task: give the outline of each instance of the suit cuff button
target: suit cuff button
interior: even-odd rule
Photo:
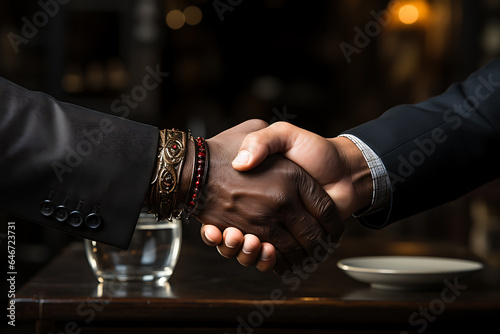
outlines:
[[[54,211],[54,218],[60,222],[64,222],[68,218],[69,212],[67,208],[63,205],[59,205]]]
[[[86,218],[85,222],[88,227],[92,229],[94,229],[98,228],[101,224],[101,219],[98,213],[90,213]]]
[[[48,200],[44,200],[40,205],[40,213],[44,216],[48,217],[52,215],[55,209],[55,206],[52,201]]]
[[[74,227],[78,227],[83,223],[84,219],[83,215],[78,211],[74,211],[69,214],[68,223],[70,226]]]

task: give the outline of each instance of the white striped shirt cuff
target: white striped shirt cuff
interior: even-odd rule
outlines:
[[[373,185],[372,200],[370,205],[367,209],[360,212],[356,212],[353,216],[356,218],[370,214],[381,210],[389,204],[391,199],[390,179],[386,169],[381,159],[370,147],[357,137],[349,134],[341,134],[339,136],[348,138],[360,149],[367,163],[371,173]]]

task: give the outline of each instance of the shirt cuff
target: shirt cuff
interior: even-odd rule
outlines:
[[[361,151],[368,165],[372,177],[373,187],[372,198],[370,206],[367,209],[360,212],[356,212],[353,216],[356,218],[371,214],[381,210],[389,204],[391,199],[391,194],[390,179],[386,169],[381,159],[370,147],[357,137],[349,134],[342,134],[338,137],[345,137],[352,141]]]

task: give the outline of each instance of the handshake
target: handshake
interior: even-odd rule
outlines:
[[[182,141],[164,141],[166,132],[153,127],[56,101],[42,93],[28,91],[0,77],[0,95],[4,112],[0,112],[0,140],[3,149],[0,157],[0,211],[86,238],[125,248],[136,224],[134,216],[145,201],[155,209],[150,211],[165,217],[177,207],[177,198],[182,199],[192,214],[203,223],[201,235],[206,244],[216,246],[222,256],[236,257],[243,266],[256,266],[260,271],[272,270],[281,273],[308,265],[310,261],[320,261],[340,239],[344,229],[343,220],[356,213],[365,225],[377,228],[455,199],[484,184],[500,177],[497,153],[500,142],[500,121],[498,110],[500,103],[500,61],[494,60],[464,81],[454,84],[444,93],[414,105],[402,105],[392,108],[376,119],[349,130],[349,134],[331,138],[325,138],[287,123],[278,122],[271,125],[259,120],[247,121],[212,138],[185,145],[186,133],[172,130],[169,134],[180,132]],[[76,211],[77,224],[72,224],[67,214],[58,218],[54,213],[55,206]],[[84,132],[97,127],[107,133],[92,145]],[[76,161],[66,154],[68,147],[81,155]],[[189,166],[191,172],[184,173],[182,166]]]
[[[206,140],[210,151],[210,172],[204,190],[205,202],[193,215],[202,222],[201,237],[207,245],[216,246],[221,255],[228,258],[236,257],[243,266],[255,266],[262,271],[274,270],[277,274],[304,267],[312,262],[319,262],[334,249],[344,230],[343,221],[354,213],[370,206],[372,195],[372,178],[365,158],[354,142],[345,137],[325,138],[285,122],[278,122],[271,125],[259,120],[249,120]]]

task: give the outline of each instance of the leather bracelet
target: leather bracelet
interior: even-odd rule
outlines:
[[[187,205],[190,201],[191,197],[190,198],[191,193],[191,189],[194,183],[194,177],[195,179],[194,171],[197,167],[197,159],[196,159],[198,152],[198,148],[197,144],[192,136],[189,136],[189,140],[193,143],[194,151],[194,156],[191,173],[189,174],[191,175],[189,183],[189,187],[187,190],[186,197],[183,203],[180,204],[180,210],[178,211],[184,212],[187,207]]]
[[[186,143],[186,133],[173,129],[171,130],[161,130],[159,134],[160,138],[157,160],[157,168],[151,183],[150,193],[148,205],[149,212],[155,214],[159,220],[167,219],[170,220],[176,204],[180,181],[180,175],[185,155]]]

